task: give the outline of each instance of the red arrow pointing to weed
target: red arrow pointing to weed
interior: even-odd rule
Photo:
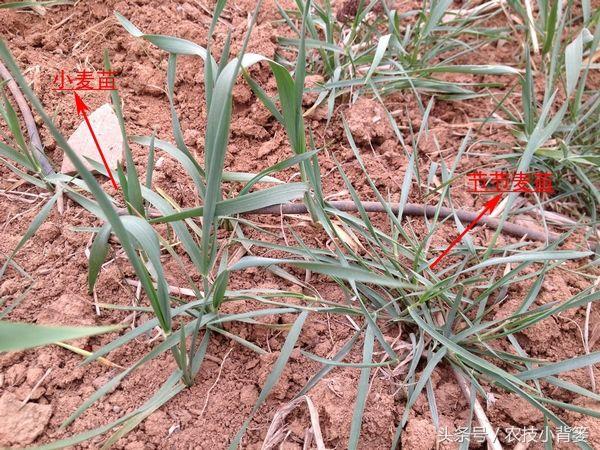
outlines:
[[[439,262],[442,259],[449,253],[451,249],[461,241],[468,231],[470,231],[481,219],[486,213],[493,211],[499,202],[501,198],[502,194],[499,194],[486,202],[482,211],[478,215],[464,230],[435,260],[431,263],[430,268],[434,268]]]
[[[82,115],[87,125],[96,146],[98,150],[109,177],[114,187],[114,188],[118,190],[118,186],[113,176],[103,152],[98,141],[95,133],[88,118],[87,113],[90,109],[83,101],[79,95],[74,91],[77,114]]]

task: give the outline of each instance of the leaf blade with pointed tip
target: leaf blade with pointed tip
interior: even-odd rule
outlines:
[[[15,351],[23,350],[53,343],[59,341],[64,341],[102,334],[108,333],[120,330],[122,326],[77,327],[58,327],[15,322],[0,321],[0,352]]]
[[[105,223],[96,236],[90,249],[90,254],[88,264],[88,292],[92,292],[102,265],[103,264],[109,249],[108,240],[111,233],[111,228],[109,223]]]

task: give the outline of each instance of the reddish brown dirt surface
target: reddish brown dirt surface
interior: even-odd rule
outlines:
[[[46,108],[56,116],[56,123],[67,136],[79,125],[71,93],[52,91],[52,78],[61,69],[100,70],[103,48],[108,50],[119,75],[117,80],[129,134],[150,135],[154,129],[160,138],[173,141],[165,86],[166,54],[126,33],[112,16],[117,10],[146,32],[176,35],[205,45],[210,16],[196,2],[122,1],[95,2],[84,0],[75,5],[50,8],[44,14],[0,10],[0,32]],[[97,362],[80,368],[81,357],[55,345],[40,349],[0,356],[0,417],[29,395],[28,407],[20,410],[19,429],[0,422],[0,446],[18,447],[51,442],[117,419],[149,398],[176,367],[170,355],[163,355],[134,373],[64,431],[58,426],[97,388],[120,371]],[[170,448],[224,449],[250,412],[283,343],[284,335],[265,328],[234,324],[227,329],[270,351],[262,357],[224,338],[214,338],[207,352],[213,357],[203,366],[193,387],[182,392],[115,445],[128,450]],[[88,233],[78,232],[75,227],[98,226],[99,222],[66,198],[62,216],[55,209],[33,239],[20,251],[15,261],[33,278],[29,280],[11,268],[0,282],[0,297],[14,299],[33,283],[33,287],[8,319],[28,322],[84,325],[132,322],[127,312],[103,309],[97,314],[92,296],[86,290]],[[340,104],[329,126],[318,109],[306,122],[314,131],[318,146],[325,146],[344,167],[359,193],[368,199],[373,197],[343,135],[340,112],[344,112],[368,170],[380,190],[397,201],[407,164],[404,154],[376,101],[362,97],[355,105]],[[231,141],[226,160],[227,170],[256,172],[292,155],[284,130],[263,107],[242,80],[235,88]],[[489,115],[494,103],[484,99],[461,102],[436,101],[430,116],[428,137],[419,143],[421,169],[425,177],[432,162],[444,160],[449,167],[471,120]],[[326,448],[344,449],[347,444],[359,373],[356,369],[335,369],[309,393],[318,410]],[[389,449],[396,425],[404,410],[407,388],[381,370],[374,370],[361,435],[361,449]],[[202,160],[205,119],[203,65],[199,58],[179,57],[175,99],[186,144]],[[49,194],[18,181],[5,167],[0,167],[0,189],[30,194],[0,196],[0,252],[7,256],[15,246]],[[580,332],[585,311],[572,309],[523,333],[521,343],[529,355],[553,360],[583,354]],[[277,387],[251,423],[243,441],[243,448],[260,448],[274,413],[292,398],[320,366],[295,352]],[[351,324],[336,317],[311,316],[299,340],[299,347],[329,358],[353,335]],[[97,302],[132,305],[136,291],[124,282],[135,274],[115,245],[97,283]],[[431,377],[442,425],[451,431],[464,424],[470,410],[449,369],[443,366]],[[542,418],[530,405],[490,387],[495,396],[486,409],[495,427],[542,425]],[[436,433],[426,397],[421,396],[414,406],[402,440],[402,449],[430,449],[436,447]],[[163,154],[155,174],[155,183],[185,208],[198,203],[192,186],[175,160]],[[250,50],[272,58],[276,49],[275,36],[285,33],[275,21],[279,18],[274,4],[266,1],[250,43]],[[589,285],[589,281],[567,272],[555,271],[545,281],[537,304],[565,299]],[[218,25],[215,47],[218,53],[225,39],[227,27],[233,27],[233,51],[238,49],[247,26],[247,15],[256,2],[241,0],[227,7],[226,23]],[[266,271],[249,270],[231,280],[231,289],[258,288],[302,289]],[[400,110],[399,125],[419,127],[422,119],[412,94],[402,92],[385,99],[390,111]],[[304,405],[287,418],[290,433],[282,449],[300,449],[311,420]],[[139,337],[134,343],[108,354],[109,361],[127,367],[155,345],[151,335]],[[332,157],[321,155],[324,189],[329,196],[345,189]],[[521,48],[506,44],[502,48],[486,47],[477,55],[481,63],[514,61]],[[510,145],[514,138],[507,130],[485,127],[480,131],[479,152],[499,153],[504,151],[486,144],[485,137]],[[596,420],[571,412],[566,415],[572,425],[589,426],[592,446],[600,449],[600,426]],[[526,282],[510,291],[506,301],[498,306],[498,318],[519,306],[530,285]],[[287,219],[309,244],[325,245],[321,234],[306,221]],[[340,291],[326,280],[313,276],[312,282],[324,297],[342,302]],[[252,68],[252,75],[273,95],[276,86],[266,66]],[[78,340],[75,344],[91,352],[115,338],[117,334]],[[49,157],[59,168],[63,153],[43,130],[43,140]],[[453,196],[463,209],[476,209],[479,199],[459,190]],[[175,264],[167,264],[169,283],[184,287],[186,278]],[[85,93],[85,100],[93,110],[110,99],[107,93]],[[133,146],[137,170],[144,176],[148,149]],[[590,380],[586,369],[567,374],[569,380],[590,389]],[[444,247],[454,235],[454,227],[446,225],[447,232],[433,239],[432,246]],[[487,163],[482,157],[468,156],[461,163],[460,172]],[[475,243],[487,243],[491,232],[479,229],[473,232]],[[393,339],[400,335],[407,341],[409,331],[391,327],[384,331]],[[422,219],[408,219],[417,234],[427,234]],[[230,312],[259,307],[248,302],[225,307]],[[563,401],[579,404],[583,400],[572,394],[560,394]],[[95,438],[80,448],[98,448],[103,440]],[[593,309],[591,326],[600,324],[600,311]],[[150,318],[142,312],[134,318],[136,325]],[[103,188],[114,195],[110,182],[103,178]],[[361,354],[352,354],[347,360],[360,363]],[[410,201],[423,200],[414,188]],[[279,175],[286,179],[295,176],[291,170]],[[279,219],[265,220],[278,227]],[[591,351],[600,350],[598,338]],[[501,236],[499,244],[513,241]],[[600,369],[594,368],[596,379],[600,379]]]

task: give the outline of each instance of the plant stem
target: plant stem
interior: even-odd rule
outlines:
[[[35,156],[41,167],[44,175],[50,175],[55,173],[49,161],[45,155],[43,149],[43,147],[33,115],[21,91],[8,70],[0,60],[0,74],[7,83],[7,85],[14,98],[23,117],[27,131]]]
[[[470,223],[478,216],[478,212],[428,205],[408,203],[403,207],[402,216],[424,216],[431,218],[437,216],[442,219],[456,214],[460,221],[464,223]],[[556,233],[539,231],[523,226],[507,222],[502,222],[502,232],[519,238],[526,237],[532,240],[544,242],[558,240],[561,236]],[[304,203],[283,203],[246,212],[245,214],[270,215],[283,215],[306,214],[309,210]],[[365,201],[360,204],[367,213],[383,213],[387,211],[386,206],[396,215],[399,211],[399,203],[387,203],[387,205],[373,201]],[[346,212],[356,212],[360,209],[352,200],[326,202],[326,207]],[[479,225],[487,225],[493,229],[500,228],[501,220],[485,215],[480,220]],[[151,208],[149,213],[151,218],[163,217],[161,213]],[[126,208],[118,208],[117,212],[121,215],[128,214]]]
[[[483,429],[488,443],[488,448],[492,450],[502,450],[503,448],[499,442],[496,434],[483,408],[477,398],[475,396],[473,407],[474,413],[480,425]],[[452,367],[453,373],[462,392],[468,403],[471,397],[469,384],[464,377],[456,368]]]

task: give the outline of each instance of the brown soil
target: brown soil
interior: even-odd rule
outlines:
[[[47,110],[55,114],[57,126],[69,135],[79,124],[71,94],[51,90],[52,77],[61,69],[100,69],[104,47],[120,75],[117,79],[129,134],[149,135],[154,129],[160,138],[173,141],[165,86],[166,54],[126,33],[111,15],[116,9],[147,33],[173,34],[205,45],[210,16],[197,5],[201,2],[119,1],[95,2],[84,0],[73,6],[53,7],[43,16],[29,12],[0,11],[0,31]],[[97,388],[117,373],[118,369],[97,363],[80,368],[81,357],[59,347],[49,346],[41,349],[0,355],[0,415],[8,414],[17,403],[29,396],[28,406],[18,411],[18,423],[0,423],[0,446],[18,447],[51,442],[117,419],[149,398],[175,368],[171,355],[163,355],[126,378],[121,386],[100,401],[64,431],[58,426]],[[285,338],[267,328],[234,324],[227,329],[270,351],[262,357],[224,338],[214,338],[207,352],[215,359],[205,363],[193,387],[182,392],[116,445],[129,450],[163,448],[225,448],[250,412]],[[0,282],[0,297],[13,299],[35,284],[8,319],[28,322],[88,325],[120,323],[128,318],[128,312],[94,308],[94,299],[86,292],[88,234],[74,228],[96,226],[100,223],[66,198],[63,215],[55,210],[33,239],[20,251],[15,261],[32,277],[32,281],[11,268]],[[407,162],[376,101],[363,97],[351,107],[341,102],[329,127],[319,109],[306,120],[318,140],[344,167],[360,195],[372,200],[372,195],[345,139],[340,114],[344,112],[368,170],[380,190],[397,201]],[[256,172],[292,155],[283,128],[274,120],[242,80],[235,88],[231,141],[226,161],[227,170]],[[485,99],[460,102],[436,101],[430,116],[428,138],[419,142],[421,172],[426,177],[431,163],[444,160],[449,167],[468,128],[457,126],[490,114],[494,104]],[[335,369],[308,394],[317,407],[327,448],[343,449],[347,444],[359,373],[356,369]],[[383,370],[374,371],[362,428],[361,449],[389,449],[396,425],[404,410],[406,388]],[[175,97],[187,146],[202,160],[205,119],[203,65],[198,58],[179,57]],[[5,167],[1,167],[0,189],[17,190],[24,195],[0,195],[0,252],[6,256],[15,246],[49,194],[18,181]],[[532,356],[554,360],[584,353],[579,330],[584,321],[584,310],[571,310],[522,333],[521,345]],[[274,414],[297,393],[320,366],[295,352],[277,387],[251,423],[243,441],[243,448],[260,448]],[[351,324],[336,317],[316,316],[309,318],[298,345],[323,357],[330,357],[354,334]],[[135,275],[116,245],[100,275],[96,290],[97,302],[131,305],[136,293],[124,280]],[[448,367],[440,367],[432,377],[441,423],[452,431],[464,424],[470,410]],[[494,427],[542,425],[542,418],[533,408],[514,397],[491,388],[495,398],[486,409]],[[402,439],[402,449],[428,449],[436,447],[436,433],[426,397],[422,396],[415,404]],[[185,208],[198,203],[192,186],[176,161],[163,154],[155,175],[155,182]],[[250,50],[272,57],[276,49],[275,36],[284,33],[275,21],[279,13],[270,0],[264,7],[250,43]],[[589,285],[590,281],[564,271],[553,271],[545,281],[537,304],[565,299]],[[296,290],[300,287],[262,270],[249,270],[231,279],[231,288],[275,288]],[[402,110],[398,124],[419,126],[422,119],[412,94],[403,91],[385,99],[389,110]],[[233,51],[239,48],[254,1],[233,1],[227,10],[233,33]],[[300,449],[311,420],[304,405],[286,418],[290,433],[283,448]],[[154,346],[153,336],[142,336],[133,344],[109,353],[108,360],[123,366],[129,365]],[[328,196],[346,189],[332,157],[321,155],[324,188]],[[521,49],[507,44],[483,48],[477,55],[481,63],[514,61]],[[509,145],[515,138],[505,129],[483,127],[476,150],[495,154],[504,151],[486,144],[486,138]],[[571,424],[589,427],[591,445],[600,449],[600,425],[597,420],[570,412],[564,415]],[[323,236],[306,221],[286,219],[310,245],[325,246]],[[498,318],[520,304],[530,285],[526,282],[514,287],[497,311]],[[325,298],[343,301],[337,287],[315,275],[311,282]],[[276,85],[265,65],[252,69],[252,75],[272,94]],[[117,336],[113,335],[78,340],[75,345],[93,351]],[[458,189],[453,198],[464,209],[477,209],[479,199]],[[170,285],[185,286],[185,276],[179,266],[166,264]],[[47,154],[59,168],[63,153],[43,131]],[[148,149],[133,146],[137,170],[144,175]],[[95,92],[84,95],[92,110],[109,100],[107,93]],[[461,163],[460,172],[489,163],[483,157],[468,156]],[[591,388],[587,370],[566,374],[569,381]],[[431,244],[442,247],[456,234],[451,224]],[[225,40],[227,25],[219,24],[216,35],[217,52]],[[408,330],[389,327],[386,331],[392,340],[401,334],[408,341]],[[485,243],[492,234],[481,229],[472,232],[476,242]],[[407,219],[418,234],[427,232],[421,219]],[[227,312],[259,307],[251,302],[226,307]],[[582,403],[576,395],[556,392],[562,401]],[[600,311],[594,308],[590,327],[600,324]],[[80,447],[97,449],[103,440],[94,439]],[[133,319],[137,325],[150,317],[142,312]],[[105,190],[114,195],[110,181],[102,179]],[[424,201],[415,188],[409,200]],[[580,236],[570,239],[571,248],[582,242]],[[361,354],[351,354],[349,361],[360,362]],[[283,174],[284,179],[294,177],[292,169]],[[498,245],[514,240],[502,236]],[[279,218],[264,221],[278,225]],[[598,339],[591,351],[600,349]]]

